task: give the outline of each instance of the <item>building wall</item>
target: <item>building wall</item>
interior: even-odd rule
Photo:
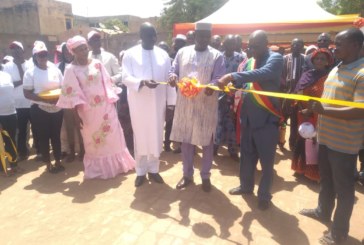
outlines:
[[[108,36],[103,39],[103,47],[110,52],[111,52],[117,56],[122,50],[126,50],[136,45],[139,40],[140,40],[139,33],[123,33],[121,34],[114,35],[112,36]],[[169,32],[158,32],[157,35],[157,40],[156,45],[161,41],[167,41],[168,36]]]
[[[38,6],[36,1],[30,0],[0,0],[0,35],[2,36],[8,34],[18,34],[31,35],[40,33],[40,26],[38,14]]]
[[[62,32],[66,31],[66,19],[69,19],[72,23],[73,21],[72,7],[71,4],[56,1],[52,0],[37,0],[38,2],[39,13],[40,27],[40,33],[43,35],[55,36]]]
[[[125,33],[110,35],[106,33],[100,32],[102,40],[102,47],[106,50],[112,53],[116,56],[118,56],[119,52],[127,49],[137,44],[139,37],[139,33]],[[60,43],[67,41],[67,39],[72,37],[76,35],[80,35],[86,38],[89,31],[94,29],[87,27],[82,27],[76,28],[76,27],[71,30],[65,32],[57,36]],[[157,32],[157,42],[164,41],[168,40],[168,34],[170,33],[164,32]]]
[[[89,17],[75,16],[74,19],[74,26],[77,27],[99,27],[98,25],[99,23],[103,23],[109,20],[116,19],[118,19],[128,27],[130,33],[138,32],[141,24],[145,22],[149,22],[155,26],[158,32],[160,29],[158,25],[158,18],[156,17],[146,18],[142,18],[134,16],[128,15],[122,15],[120,16],[115,16],[93,17]]]
[[[0,0],[0,34],[37,34],[54,36],[66,30],[66,18],[73,22],[72,6],[68,3],[60,2],[53,0]]]
[[[65,31],[66,29],[66,17],[72,21],[73,21],[72,9],[71,4],[60,2],[53,0],[0,0],[0,57],[9,54],[8,46],[12,41],[16,40],[23,43],[27,57],[31,57],[31,51],[35,40],[44,40],[50,52],[53,52],[55,46],[58,42],[57,35]]]

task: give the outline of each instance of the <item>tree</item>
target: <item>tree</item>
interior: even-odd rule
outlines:
[[[327,11],[333,14],[337,15],[352,14],[356,14],[361,13],[363,17],[364,1],[364,0],[318,0],[318,4]]]
[[[178,23],[195,22],[206,17],[214,12],[225,4],[229,0],[170,0],[164,4],[166,6],[163,11],[160,20],[161,26],[165,29],[172,31],[173,24]]]
[[[128,32],[129,31],[128,27],[127,27],[123,24],[121,20],[117,19],[108,19],[108,20],[102,23],[103,24],[104,24],[107,29],[116,29],[124,32]]]

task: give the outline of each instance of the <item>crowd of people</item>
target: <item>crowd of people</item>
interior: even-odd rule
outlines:
[[[261,30],[254,31],[249,37],[247,50],[242,51],[242,38],[238,35],[212,36],[212,25],[208,23],[196,23],[195,30],[174,37],[171,49],[165,41],[156,45],[157,37],[156,29],[148,22],[140,26],[140,43],[120,53],[118,58],[103,49],[100,32],[91,31],[86,38],[76,35],[60,45],[59,53],[60,63],[54,64],[48,60],[50,55],[45,44],[39,40],[34,43],[31,59],[25,60],[23,43],[14,40],[9,46],[12,55],[3,58],[3,68],[0,72],[0,127],[9,133],[10,138],[4,138],[5,148],[16,161],[4,170],[10,173],[18,171],[17,162],[27,160],[30,155],[28,142],[30,128],[37,160],[44,162],[49,173],[56,174],[65,170],[62,161],[72,162],[77,157],[84,162],[84,179],[108,179],[135,169],[136,174],[135,187],[139,188],[147,179],[160,184],[165,183],[159,172],[159,158],[162,151],[171,151],[173,142],[173,151],[181,154],[183,168],[182,177],[176,185],[176,189],[184,189],[194,182],[194,157],[197,145],[202,147],[202,161],[200,173],[203,191],[211,192],[210,173],[214,156],[218,154],[221,146],[226,145],[231,158],[240,162],[240,185],[228,191],[232,195],[249,195],[254,193],[255,173],[258,160],[261,165],[262,173],[257,194],[259,209],[266,210],[271,206],[274,162],[277,146],[284,150],[286,134],[285,127],[289,122],[290,128],[288,146],[292,152],[292,169],[297,176],[304,176],[321,184],[317,209],[303,209],[300,214],[328,223],[334,213],[331,231],[320,239],[321,244],[331,244],[345,240],[348,235],[350,218],[354,204],[355,181],[363,175],[364,165],[357,170],[357,158],[364,162],[364,115],[362,109],[323,104],[314,99],[307,102],[282,98],[278,98],[232,90],[228,93],[214,90],[208,86],[192,98],[181,95],[178,86],[182,78],[195,78],[202,85],[216,85],[222,90],[227,86],[262,91],[277,92],[364,103],[364,74],[363,33],[355,28],[344,30],[336,35],[334,45],[329,34],[323,33],[318,36],[317,43],[306,48],[303,40],[296,38],[292,39],[290,51],[282,54],[282,49],[270,49],[267,33]],[[61,91],[57,97],[44,97],[44,91]],[[17,152],[12,148],[11,139],[16,143]]]

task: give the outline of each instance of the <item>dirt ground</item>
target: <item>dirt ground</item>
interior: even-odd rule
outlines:
[[[290,168],[290,151],[277,150],[273,188],[273,205],[269,210],[261,211],[257,209],[256,187],[254,195],[245,197],[228,195],[229,188],[238,186],[238,163],[228,157],[226,149],[222,149],[214,160],[211,178],[214,187],[210,193],[204,193],[201,188],[201,180],[199,176],[199,164],[201,160],[200,148],[195,157],[195,185],[183,190],[176,190],[175,185],[182,176],[181,155],[163,151],[161,158],[161,172],[166,184],[146,183],[138,189],[134,188],[135,173],[131,172],[109,180],[83,180],[83,167],[82,162],[64,163],[66,170],[56,175],[45,172],[45,166],[31,159],[20,163],[23,172],[10,177],[0,176],[0,200],[1,206],[0,221],[0,244],[177,244],[232,244],[267,245],[271,244],[292,245],[318,244],[318,240],[329,227],[298,214],[302,208],[312,208],[316,207],[319,188],[318,184],[303,178],[295,178]],[[359,245],[364,237],[364,187],[357,183],[356,202],[351,220],[350,237],[346,244]],[[261,171],[256,171],[256,184],[258,183]]]

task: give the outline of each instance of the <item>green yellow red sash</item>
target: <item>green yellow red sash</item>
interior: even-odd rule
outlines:
[[[280,111],[276,109],[268,97],[263,95],[260,95],[256,93],[250,93],[251,97],[250,97],[255,104],[265,110],[276,116],[281,119],[282,119],[282,115]],[[246,88],[249,90],[262,91],[262,89],[260,85],[256,82],[246,83]],[[254,70],[256,67],[256,63],[254,58],[250,58],[247,63],[245,71],[249,71]]]

